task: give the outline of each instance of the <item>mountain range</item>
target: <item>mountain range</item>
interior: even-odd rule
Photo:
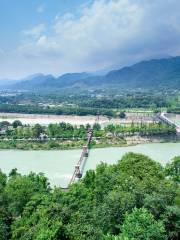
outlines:
[[[126,89],[156,89],[161,88],[170,89],[176,89],[180,90],[180,57],[170,57],[172,58],[160,59],[156,59],[145,61],[140,62],[131,66],[125,67],[118,70],[113,70],[102,76],[96,76],[93,74],[84,72],[80,73],[68,73],[63,75],[59,77],[55,77],[52,75],[36,74],[29,77],[20,81],[15,81],[15,82],[8,80],[8,84],[2,83],[0,80],[0,85],[1,89],[4,88],[20,90],[38,90],[53,89],[90,88],[94,89],[97,88],[105,88],[112,87]]]

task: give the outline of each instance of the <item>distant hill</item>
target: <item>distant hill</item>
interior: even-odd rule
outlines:
[[[84,73],[68,73],[56,78],[52,75],[36,74],[29,77],[10,86],[10,88],[13,87],[13,89],[26,90],[34,90],[58,88],[62,88],[72,86],[77,81],[79,81],[85,78],[92,76],[88,73],[82,72]]]
[[[16,83],[12,86],[14,88],[12,89],[27,90],[35,90],[43,88],[49,88],[49,86],[51,86],[56,79],[54,79],[56,78],[52,75],[36,74],[33,75],[28,77],[27,78],[20,81]]]
[[[94,76],[90,74],[85,72],[81,73],[68,73],[61,76],[57,78],[51,75],[36,74],[24,80],[7,87],[15,89],[31,90],[50,89],[81,88],[98,88],[117,87],[125,89],[138,89],[136,88],[148,89],[155,88],[180,89],[180,57],[172,57],[165,59],[160,59],[145,61],[135,64],[129,67],[125,67],[118,70],[114,70],[109,72],[103,76]]]
[[[141,62],[129,67],[125,67],[119,70],[110,71],[109,73],[104,76],[100,77],[96,77],[90,78],[83,80],[80,84],[91,86],[118,86],[122,88],[167,88],[180,89],[180,57],[173,57],[175,58],[162,59],[146,61]]]

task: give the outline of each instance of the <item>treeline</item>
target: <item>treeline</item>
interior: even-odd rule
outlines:
[[[129,125],[122,126],[124,125],[114,125],[112,124],[107,126],[105,129],[106,132],[110,132],[115,136],[120,136],[126,134],[131,135],[138,134],[142,136],[147,135],[161,135],[170,134],[174,134],[176,133],[176,129],[175,126],[170,126],[170,125],[159,122],[160,123],[141,123],[135,124],[133,123],[128,126]]]
[[[180,114],[180,107],[178,108],[169,108],[167,109],[167,113],[169,113]]]
[[[29,92],[23,93],[17,93],[14,95],[0,96],[0,104],[8,103],[9,104],[16,104],[16,105],[24,103],[29,102],[35,105],[39,103],[54,104],[56,105],[61,104],[63,105],[70,104],[76,105],[82,108],[105,108],[112,109],[116,108],[120,109],[139,108],[162,108],[177,107],[179,97],[179,93],[174,91],[169,91],[165,93],[160,91],[145,91],[121,91],[121,89],[111,90],[113,89],[105,90],[96,90],[89,92],[90,91],[80,92],[82,91],[74,92],[67,92],[67,90],[55,93],[49,93],[45,92],[33,93]]]
[[[71,125],[72,124],[62,122],[55,124],[50,124],[47,126],[43,126],[39,124],[35,124],[34,126],[24,125],[24,127],[20,121],[16,120],[11,124],[5,121],[0,123],[0,128],[6,127],[7,129],[6,134],[0,136],[3,138],[4,136],[15,139],[20,138],[26,138],[24,139],[33,138],[38,138],[44,135],[45,137],[52,138],[77,139],[75,138],[86,139],[87,137],[87,130],[92,127],[89,124],[85,125],[80,125],[79,127]],[[135,135],[137,134],[142,136],[151,135],[149,136],[156,135],[164,135],[175,134],[176,130],[174,126],[172,126],[162,123],[150,123],[146,124],[142,123],[136,124],[133,123],[129,125],[122,125],[110,124],[103,128],[97,123],[92,126],[93,132],[93,136],[102,138],[111,137],[122,137],[126,135]]]
[[[116,114],[113,110],[105,109],[84,108],[80,107],[71,107],[65,106],[59,107],[61,106],[53,107],[46,107],[35,105],[25,105],[5,104],[0,104],[0,112],[12,113],[16,113],[35,114],[46,114],[65,115],[76,115],[81,116],[92,115],[96,115],[98,114],[107,116],[111,117],[115,117],[117,115]]]
[[[163,96],[157,96],[145,94],[139,95],[134,94],[136,95],[129,94],[129,96],[116,97],[103,97],[99,99],[93,99],[87,100],[87,99],[80,103],[80,106],[85,107],[104,108],[110,108],[108,109],[115,108],[121,109],[134,108],[156,108],[169,107],[170,105],[167,99]]]
[[[156,162],[141,154],[127,153],[117,164],[109,165],[102,163],[95,170],[89,170],[81,181],[71,186],[66,193],[57,187],[52,189],[49,184],[47,178],[42,174],[38,174],[20,175],[15,168],[10,172],[8,176],[0,171],[0,239],[5,240],[100,240],[178,240],[180,236],[180,230],[179,226],[180,216],[180,200],[179,196],[180,188],[180,157],[176,157],[164,168]]]
[[[156,110],[162,108],[179,108],[179,92],[171,90],[161,91],[133,91],[128,90],[122,92],[121,89],[110,89],[102,90],[98,90],[88,91],[83,92],[79,90],[80,91],[73,91],[68,92],[67,90],[63,91],[53,92],[37,92],[39,93],[31,92],[20,93],[15,92],[11,94],[10,92],[0,94],[0,105],[3,110],[8,109],[6,105],[10,104],[14,106],[17,105],[23,106],[23,104],[27,104],[30,112],[33,113],[41,113],[42,110],[44,113],[59,114],[68,114],[69,110],[71,113],[69,114],[76,114],[76,106],[77,106],[79,114],[93,114],[90,109],[96,109],[104,111],[112,111],[112,109],[134,109],[138,108],[151,109]],[[51,110],[52,112],[48,111],[50,110],[43,111],[41,105],[57,105],[56,109]],[[17,106],[17,111],[28,111],[25,106],[20,109]],[[9,107],[9,111],[13,111],[11,107]],[[33,105],[36,110],[31,106]],[[62,107],[58,107],[59,104]],[[39,105],[40,109],[37,109]]]
[[[1,137],[7,137],[16,139],[17,138],[27,138],[25,139],[32,138],[38,138],[42,135],[43,136],[44,135],[49,138],[66,138],[64,139],[73,138],[79,138],[86,139],[87,137],[87,132],[91,127],[89,124],[85,125],[76,126],[70,125],[72,124],[62,122],[57,124],[50,124],[47,126],[43,126],[39,124],[35,124],[34,126],[27,125],[23,125],[19,120],[15,120],[12,124],[6,121],[0,122],[0,129],[7,129],[5,134],[2,134]],[[95,137],[102,136],[104,132],[101,128],[100,124],[94,124],[92,127],[94,134]]]

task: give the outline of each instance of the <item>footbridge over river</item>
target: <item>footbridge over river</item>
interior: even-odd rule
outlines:
[[[180,135],[180,125],[175,122],[167,117],[166,113],[164,112],[157,114],[157,118],[161,121],[167,124],[175,127],[176,129],[177,134]]]
[[[89,154],[90,148],[90,144],[92,139],[93,133],[93,129],[89,128],[91,129],[88,129],[87,134],[87,142],[85,146],[84,144],[79,160],[75,166],[75,168],[73,174],[69,183],[69,186],[76,181],[82,177],[83,171]]]
[[[73,174],[69,183],[68,187],[75,182],[79,180],[82,176],[86,162],[88,158],[90,149],[90,145],[92,140],[93,134],[93,128],[89,128],[87,131],[87,141],[85,146],[84,144],[79,160],[75,166]],[[95,124],[99,122],[99,113],[96,118],[94,124],[95,122]]]

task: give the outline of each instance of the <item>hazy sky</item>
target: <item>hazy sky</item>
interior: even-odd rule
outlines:
[[[180,0],[0,0],[0,78],[20,78],[35,73],[50,73],[55,75],[59,75],[65,72],[94,71],[115,68],[134,63],[141,60],[159,57],[180,55]]]

